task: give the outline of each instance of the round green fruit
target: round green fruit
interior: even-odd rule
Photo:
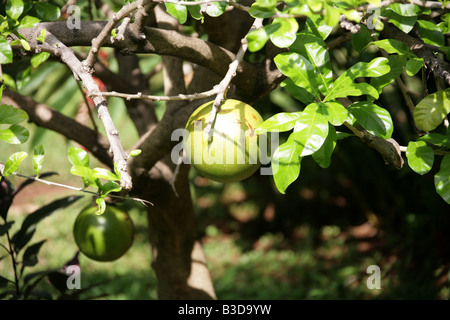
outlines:
[[[90,206],[82,210],[77,217],[74,224],[73,233],[76,244],[81,252],[89,258],[93,260],[106,262],[107,261],[113,261],[123,256],[132,245],[134,238],[134,226],[132,221],[128,214],[120,208],[110,205],[109,204],[103,214],[97,214],[98,206]]]
[[[205,135],[205,130],[210,120],[213,101],[208,102],[199,107],[192,113],[186,125],[187,134],[184,139],[184,147],[191,164],[205,177],[211,180],[224,183],[240,181],[249,177],[260,167],[258,139],[255,129],[263,120],[259,113],[251,106],[243,102],[232,99],[226,99],[221,106],[214,121],[210,136]]]

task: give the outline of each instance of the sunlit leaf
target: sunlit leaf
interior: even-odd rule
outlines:
[[[13,154],[9,157],[5,164],[3,175],[6,176],[10,175],[18,169],[21,163],[28,155],[26,152],[21,151]]]
[[[268,131],[277,131],[281,132],[290,130],[295,127],[295,123],[299,118],[302,112],[282,112],[275,115],[266,120],[256,128],[257,133]]]
[[[414,110],[414,119],[417,126],[421,129],[425,131],[430,131],[435,129],[444,119],[449,112],[450,114],[450,89],[442,90],[429,95],[423,99],[419,102]]]
[[[328,134],[324,142],[321,147],[317,151],[312,154],[312,158],[314,159],[317,164],[323,168],[327,168],[330,166],[331,162],[331,156],[335,148],[337,140],[336,130],[332,124],[330,124],[329,123]]]
[[[44,149],[42,145],[38,145],[38,146],[34,148],[33,161],[33,165],[34,171],[37,176],[39,176],[40,173],[43,165],[44,157]]]
[[[434,160],[434,154],[432,148],[427,145],[425,141],[409,141],[406,151],[406,155],[408,163],[412,170],[421,175],[425,174],[431,170]]]
[[[384,139],[388,139],[392,136],[393,130],[393,122],[389,112],[385,109],[380,107],[373,103],[364,101],[360,102],[356,102],[349,106],[348,110],[356,119],[359,124],[365,129],[369,132],[375,135]]]
[[[20,125],[14,124],[9,127],[5,129],[0,129],[0,139],[8,143],[13,144],[20,144],[24,143],[28,140],[29,136],[29,130],[24,127]]]
[[[290,137],[287,142],[284,143],[279,146],[278,147],[273,154],[271,162],[274,181],[277,188],[280,192],[284,194],[288,186],[298,178],[300,171],[301,166],[300,165],[301,159],[298,152],[297,146],[292,137]]]

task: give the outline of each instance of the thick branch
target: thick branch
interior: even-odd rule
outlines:
[[[175,31],[144,27],[145,39],[136,38],[134,34],[127,31],[125,35],[125,40],[112,43],[109,39],[105,39],[104,46],[117,48],[128,54],[135,53],[150,53],[173,56],[191,62],[209,69],[222,77],[227,73],[229,64],[235,59],[235,54],[208,41],[183,35]],[[260,97],[275,88],[282,80],[282,74],[271,61],[266,60],[259,64],[253,64],[243,61],[239,66],[232,82],[249,97]],[[21,29],[20,33],[25,36],[30,43],[36,43],[35,39],[43,27],[67,46],[91,46],[91,39],[96,38],[107,22],[93,22],[81,21],[81,29],[67,29],[65,22],[53,22],[41,23],[33,28]]]
[[[109,148],[109,143],[105,137],[97,133],[93,130],[43,104],[38,103],[32,99],[21,95],[8,89],[4,89],[2,97],[2,103],[11,105],[25,111],[29,116],[30,120],[38,126],[60,133],[61,135],[82,145],[88,150],[100,161],[112,169],[113,169],[113,162],[111,154],[108,152]]]

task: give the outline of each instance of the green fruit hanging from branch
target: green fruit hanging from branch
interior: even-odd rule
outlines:
[[[212,125],[210,134],[205,131],[211,118],[211,113],[214,101],[207,102],[195,110],[190,117],[186,125],[187,134],[184,139],[184,145],[187,156],[193,166],[205,177],[211,180],[224,183],[240,181],[249,177],[260,167],[258,138],[255,129],[263,120],[259,113],[251,106],[239,100],[227,99],[221,105]]]

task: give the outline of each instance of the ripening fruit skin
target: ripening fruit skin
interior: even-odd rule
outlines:
[[[255,130],[258,125],[263,122],[261,115],[251,106],[243,102],[232,99],[227,99],[222,104],[214,122],[212,139],[208,140],[205,131],[211,115],[213,101],[207,102],[196,109],[190,117],[186,125],[187,134],[184,139],[186,153],[192,165],[205,177],[214,181],[224,183],[240,181],[245,179],[252,175],[261,165],[259,158],[258,136]]]
[[[134,238],[134,225],[129,215],[123,210],[118,207],[111,205],[107,205],[105,212],[102,214],[96,214],[98,206],[91,206],[87,207],[80,212],[77,217],[74,224],[73,231],[74,238],[77,246],[82,253],[92,260],[104,262],[116,260],[125,254],[132,245]]]

